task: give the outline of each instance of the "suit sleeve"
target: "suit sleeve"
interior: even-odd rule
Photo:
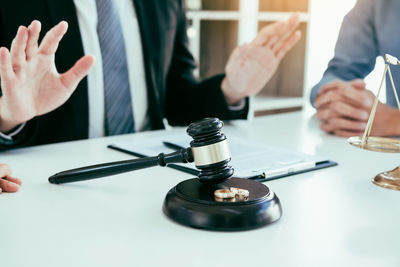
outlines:
[[[359,78],[364,79],[374,68],[378,51],[377,36],[374,21],[374,16],[375,0],[358,0],[355,6],[344,18],[336,45],[334,58],[329,62],[328,67],[319,83],[312,88],[310,100],[313,105],[321,87],[325,84],[334,80],[341,80],[348,81]]]
[[[28,145],[32,144],[37,133],[37,121],[36,119],[32,119],[32,120],[24,124],[22,129],[15,135],[11,137],[13,138],[4,138],[6,137],[0,135],[0,151],[11,149],[28,146]]]
[[[246,119],[249,106],[247,98],[245,101],[245,107],[237,111],[229,108],[222,91],[221,84],[225,76],[224,74],[218,75],[202,81],[197,81],[192,74],[195,67],[195,62],[188,48],[188,42],[186,32],[186,22],[185,7],[180,0],[180,6],[177,29],[172,60],[167,78],[167,83],[165,112],[168,120],[171,125],[186,125],[194,121],[207,117],[217,117],[223,120]]]

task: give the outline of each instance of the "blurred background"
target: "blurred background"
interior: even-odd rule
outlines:
[[[320,79],[329,61],[334,56],[334,49],[343,17],[355,4],[357,0],[219,0],[186,0],[189,25],[188,32],[190,48],[198,63],[197,76],[201,78],[205,78],[224,71],[225,64],[231,52],[236,46],[252,40],[260,28],[275,21],[286,19],[294,12],[298,12],[302,18],[300,27],[303,37],[293,50],[285,57],[274,77],[260,93],[252,99],[252,113],[256,116],[298,110],[309,106],[309,94],[311,89]],[[366,78],[367,86],[372,92],[377,90],[384,66],[383,59],[378,58],[375,70]]]

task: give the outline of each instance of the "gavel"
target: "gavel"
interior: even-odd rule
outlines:
[[[224,123],[216,118],[207,118],[188,125],[187,133],[194,139],[190,142],[190,147],[168,154],[161,153],[157,156],[130,160],[107,163],[79,168],[57,173],[49,178],[50,183],[59,184],[93,179],[156,166],[166,166],[171,163],[185,163],[194,162],[196,167],[200,172],[198,177],[182,181],[170,190],[165,197],[162,210],[172,220],[183,225],[197,228],[221,231],[232,231],[252,229],[266,225],[278,220],[282,214],[282,208],[278,197],[265,185],[253,180],[233,177],[234,169],[228,165],[231,159],[226,136],[221,131]],[[215,194],[227,191],[231,193],[242,191],[247,193],[245,197],[232,196],[221,199]]]
[[[181,149],[175,152],[168,154],[161,153],[156,156],[137,159],[113,162],[83,167],[60,172],[48,178],[49,182],[55,184],[59,184],[89,180],[132,171],[157,166],[163,167],[173,163],[189,163],[194,162],[196,167],[200,172],[198,176],[199,181],[205,184],[218,184],[230,178],[234,174],[234,169],[228,165],[231,159],[227,139],[221,131],[224,122],[216,118],[207,118],[190,124],[187,129],[187,133],[194,139],[190,143],[190,147]]]

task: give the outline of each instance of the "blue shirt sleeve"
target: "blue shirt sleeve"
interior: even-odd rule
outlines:
[[[377,57],[379,53],[376,30],[374,21],[375,7],[375,0],[358,0],[355,6],[345,17],[342,23],[338,39],[336,45],[334,58],[329,62],[328,67],[319,83],[312,88],[310,99],[313,106],[320,89],[323,85],[334,80],[341,80],[348,81],[359,78],[363,79],[374,69]]]

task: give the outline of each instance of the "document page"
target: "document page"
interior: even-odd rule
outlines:
[[[230,165],[234,168],[236,177],[248,178],[261,175],[265,178],[293,173],[304,170],[313,168],[319,160],[324,160],[320,157],[306,154],[291,150],[268,146],[233,136],[229,136],[228,143],[231,155],[231,160]],[[167,154],[176,151],[168,147],[162,142],[168,142],[181,147],[189,147],[191,138],[184,134],[173,134],[155,138],[133,142],[117,143],[113,146],[146,156],[155,156],[162,152]],[[185,164],[181,163],[180,165],[191,168],[196,169],[194,163]]]
[[[228,143],[231,155],[231,160],[230,164],[235,170],[235,176],[242,177],[251,177],[261,175],[268,177],[279,175],[287,174],[291,172],[295,172],[300,170],[312,168],[315,166],[317,157],[298,152],[280,148],[267,146],[254,142],[233,136],[229,136]],[[182,146],[190,143],[190,137],[171,136],[164,139],[168,142]]]

